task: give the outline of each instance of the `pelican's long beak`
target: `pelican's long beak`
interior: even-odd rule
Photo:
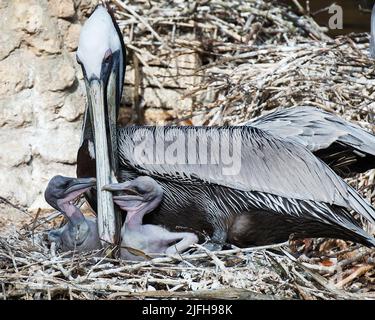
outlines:
[[[135,192],[134,189],[130,188],[132,187],[132,182],[130,181],[125,181],[127,182],[119,183],[115,183],[106,185],[101,189],[113,192],[118,191],[130,191],[134,193]]]
[[[88,98],[88,105],[94,136],[96,167],[97,191],[97,209],[99,233],[100,237],[104,242],[112,243],[116,244],[118,239],[117,232],[117,223],[111,191],[102,190],[102,186],[115,182],[116,162],[117,143],[115,130],[116,126],[116,117],[117,113],[114,106],[111,102],[111,88],[114,83],[108,78],[108,83],[103,79],[94,79],[90,81],[86,80]]]
[[[94,178],[75,178],[77,179],[72,179],[64,193],[67,195],[71,194],[72,193],[78,192],[79,194],[83,192],[82,190],[86,190],[87,189],[95,186],[96,184],[96,179]]]
[[[115,211],[111,192],[101,189],[105,185],[116,182],[117,164],[117,138],[116,125],[125,71],[125,49],[121,33],[117,25],[105,7],[99,5],[82,27],[77,52],[77,61],[81,64],[84,76],[88,100],[83,131],[88,134],[94,143],[95,151],[97,190],[97,208],[99,236],[103,242],[118,243],[120,227]]]

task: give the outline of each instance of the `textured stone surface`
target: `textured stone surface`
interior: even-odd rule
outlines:
[[[40,92],[49,91],[63,91],[70,88],[73,84],[76,78],[75,75],[75,70],[73,66],[73,62],[69,55],[63,54],[58,57],[50,56],[41,58],[37,66],[38,72],[36,79],[36,86]]]
[[[17,94],[9,96],[0,96],[0,131],[3,135],[3,128],[15,128],[26,127],[30,125],[33,121],[33,97],[32,90],[25,90]],[[15,131],[15,135],[17,135],[17,131]]]
[[[81,28],[81,25],[79,24],[70,24],[67,30],[65,40],[65,45],[69,51],[73,51],[77,49],[79,36]]]
[[[48,162],[54,162],[74,165],[76,160],[76,154],[79,144],[80,134],[79,130],[80,126],[75,124],[67,125],[64,124],[53,130],[50,129],[46,130],[38,130],[38,136],[33,143],[32,150],[33,154],[40,157]]]
[[[53,16],[61,18],[70,18],[74,16],[75,14],[74,2],[71,0],[49,0],[49,6],[52,17]]]
[[[98,1],[94,0],[1,0],[0,5],[0,78],[2,82],[0,89],[0,229],[10,228],[13,223],[17,223],[28,216],[22,210],[27,210],[34,215],[39,209],[50,210],[43,197],[44,190],[50,178],[58,174],[75,176],[76,152],[79,144],[82,115],[85,107],[84,86],[79,84],[79,80],[82,76],[74,57],[82,22]]]
[[[13,22],[13,18],[8,1],[2,0],[0,9],[1,13],[0,26],[0,44],[1,42],[0,51],[0,60],[2,60],[18,47],[20,46],[22,38],[22,32],[17,32],[14,28],[15,26]]]
[[[29,138],[30,132],[23,130],[17,130],[17,135],[16,140],[13,136],[14,130],[10,130],[6,131],[4,129],[0,137],[0,141],[1,149],[3,150],[0,154],[0,162],[1,166],[18,167],[22,165],[30,162],[32,154],[31,153],[31,144]]]
[[[18,50],[12,54],[1,61],[0,62],[0,79],[2,79],[2,83],[0,87],[0,97],[4,97],[11,96],[25,89],[33,87],[34,80],[33,71],[30,67],[30,63],[33,59],[33,55],[28,52],[23,52],[20,50]]]

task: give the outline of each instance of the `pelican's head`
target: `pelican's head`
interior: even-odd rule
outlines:
[[[74,209],[72,211],[70,207],[74,207],[73,201],[85,192],[96,185],[96,178],[73,178],[57,175],[52,178],[49,182],[47,187],[45,191],[45,199],[51,206],[65,215],[69,220],[73,219]],[[73,223],[76,221],[72,220],[71,222]]]
[[[116,87],[116,92],[120,94],[118,98],[121,98],[122,89],[125,70],[125,63],[126,53],[122,37],[117,24],[104,6],[97,6],[97,7],[82,28],[80,35],[78,48],[76,57],[79,64],[81,65],[85,79],[89,84],[94,81],[98,81],[105,85],[112,84],[111,78],[116,76],[117,80],[113,83]]]
[[[98,192],[97,207],[99,230],[104,240],[113,243],[115,236],[112,227],[108,228],[116,218],[114,212],[112,196],[109,192],[100,190],[103,186],[111,182],[117,171],[117,138],[116,125],[125,71],[125,49],[122,36],[118,26],[106,8],[102,6],[97,7],[82,28],[77,51],[77,62],[81,65],[84,77],[87,93],[87,100],[88,111],[85,116],[90,118],[84,124],[91,127],[95,148],[97,188]]]

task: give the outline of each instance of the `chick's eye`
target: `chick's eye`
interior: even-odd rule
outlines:
[[[146,193],[147,192],[144,188],[143,186],[136,186],[134,189],[135,193],[139,195],[142,195]]]
[[[68,181],[63,184],[63,188],[66,189],[70,187],[71,186],[71,182],[69,181]]]
[[[143,185],[137,189],[138,193],[143,194],[149,193],[153,191],[154,187],[154,186],[147,184],[145,184]]]
[[[111,61],[112,57],[112,53],[111,49],[108,49],[105,54],[103,60],[103,62],[108,63]]]

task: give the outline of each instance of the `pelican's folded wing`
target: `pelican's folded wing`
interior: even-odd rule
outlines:
[[[317,108],[311,107],[294,107],[275,111],[248,122],[247,124],[266,131],[276,136],[286,139],[290,139],[303,145],[341,174],[346,175],[353,172],[362,172],[375,167],[375,136],[356,125],[346,121],[333,114]]]
[[[290,140],[284,140],[252,126],[238,127],[149,127],[126,127],[119,130],[119,142],[120,164],[135,170],[140,173],[160,179],[178,181],[182,183],[194,183],[199,182],[220,185],[243,191],[254,191],[271,194],[287,198],[320,202],[352,209],[361,214],[369,220],[375,222],[375,214],[374,209],[324,163],[303,146]],[[140,158],[142,147],[148,155]]]

